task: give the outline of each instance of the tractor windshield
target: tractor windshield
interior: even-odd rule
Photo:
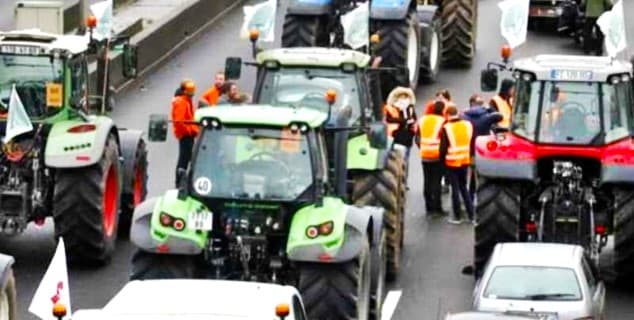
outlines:
[[[278,69],[267,69],[264,81],[259,93],[259,103],[282,106],[307,107],[327,112],[329,106],[325,98],[326,91],[330,89],[337,91],[337,99],[333,107],[333,112],[344,106],[350,106],[352,110],[351,123],[357,121],[360,117],[360,103],[357,79],[354,73],[345,73],[339,68],[280,68]]]
[[[612,84],[596,82],[529,81],[520,80],[516,88],[515,107],[512,130],[518,135],[539,143],[552,144],[563,144],[582,145],[610,143],[628,136],[634,131],[634,118],[632,114],[632,89],[629,82]]]
[[[62,88],[63,78],[63,65],[62,60],[46,56],[35,56],[2,54],[0,57],[0,116],[6,116],[9,104],[11,91],[14,84],[22,103],[27,113],[33,118],[38,118],[61,109],[63,92]]]
[[[313,176],[309,146],[306,134],[288,129],[265,127],[256,128],[230,127],[225,126],[221,130],[207,129],[202,134],[193,164],[192,187],[197,194],[204,197],[263,200],[291,201],[297,198],[313,184]]]

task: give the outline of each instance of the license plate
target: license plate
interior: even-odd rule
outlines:
[[[193,212],[189,214],[188,223],[190,229],[197,230],[208,231],[212,230],[213,220],[213,214],[210,212],[206,212]]]

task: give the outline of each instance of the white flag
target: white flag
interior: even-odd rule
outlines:
[[[113,24],[113,4],[112,0],[101,1],[90,6],[90,9],[95,17],[97,18],[97,25],[93,33],[93,38],[99,41],[110,37],[112,32]]]
[[[60,238],[57,248],[49,266],[35,294],[29,307],[28,311],[43,320],[57,320],[52,313],[54,304],[59,303],[66,306],[67,314],[67,318],[70,318],[71,312],[71,308],[68,277],[66,262],[66,256],[63,238]]]
[[[626,49],[627,43],[623,5],[623,1],[619,0],[613,7],[611,11],[604,12],[597,20],[597,24],[605,36],[605,43],[607,54],[611,57],[616,57],[618,53]]]
[[[254,29],[258,30],[260,35],[259,40],[266,42],[274,42],[275,38],[275,24],[276,18],[277,0],[270,0],[256,5],[243,7],[244,17],[244,21],[241,30],[240,37],[243,39],[248,39],[250,31]]]
[[[510,47],[514,48],[520,45],[526,41],[529,12],[529,0],[506,0],[499,3],[498,5],[502,12],[500,24],[501,32],[502,36],[506,39]]]
[[[369,13],[369,1],[363,3],[356,8],[341,17],[341,21],[344,31],[344,43],[349,45],[353,49],[357,49],[369,45],[369,22],[370,18]]]
[[[13,85],[10,97],[9,108],[7,119],[6,130],[6,134],[3,140],[4,144],[10,141],[15,137],[19,135],[33,130],[33,126],[23,104],[20,99],[16,89],[15,85]]]

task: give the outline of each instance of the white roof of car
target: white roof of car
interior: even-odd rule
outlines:
[[[531,266],[558,267],[573,268],[582,257],[583,249],[581,246],[575,245],[548,243],[502,243],[497,245],[492,256],[492,261],[491,265],[498,266],[502,265],[513,266]]]
[[[294,295],[300,296],[296,289],[290,286],[252,282],[213,280],[146,280],[129,282],[102,310],[86,310],[80,311],[73,316],[73,320],[122,319],[230,319],[276,319],[275,308],[278,304],[285,303],[291,307],[291,316],[287,319],[293,319],[292,300]]]
[[[0,32],[0,45],[8,44],[13,45],[21,45],[36,46],[42,48],[47,52],[55,49],[68,51],[73,54],[81,53],[87,50],[89,42],[88,36],[68,35],[60,35],[42,32],[38,29],[29,29],[25,30],[20,30],[5,32]]]
[[[581,80],[571,80],[574,81],[606,81],[610,75],[624,73],[632,74],[632,66],[630,62],[619,60],[614,60],[608,57],[567,55],[555,55],[547,54],[545,55],[538,55],[533,57],[517,59],[513,63],[513,68],[535,73],[538,80],[557,80],[554,76],[560,74],[553,74],[553,71],[563,70],[567,71],[571,70],[576,71],[586,72],[588,77]]]

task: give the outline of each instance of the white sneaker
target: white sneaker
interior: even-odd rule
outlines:
[[[462,223],[462,221],[463,220],[459,219],[450,218],[446,221],[451,224],[458,225]]]

